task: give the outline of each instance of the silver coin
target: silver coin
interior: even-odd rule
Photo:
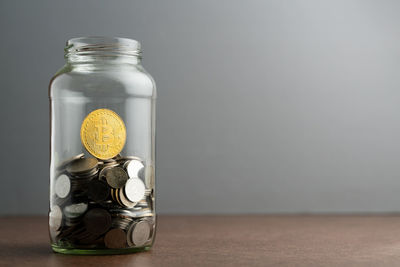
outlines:
[[[150,237],[151,227],[148,221],[144,220],[138,222],[133,225],[128,233],[129,234],[128,239],[129,240],[128,244],[132,246],[133,245],[139,247],[143,246],[149,239]]]
[[[144,169],[144,165],[141,161],[137,160],[131,160],[124,164],[124,165],[130,178],[141,178],[143,175]]]
[[[49,213],[49,226],[50,230],[54,232],[59,230],[61,228],[62,222],[63,217],[61,208],[57,205],[54,205],[51,209]]]
[[[89,206],[85,203],[79,203],[77,204],[73,204],[65,207],[64,209],[64,213],[66,217],[74,219],[75,218],[79,217],[85,213],[88,207]]]
[[[81,158],[76,160],[75,160],[68,165],[67,168],[66,168],[69,173],[76,174],[80,174],[89,172],[96,168],[98,164],[98,160],[95,158]]]
[[[126,198],[132,202],[137,202],[144,198],[145,192],[145,186],[143,182],[138,178],[131,178],[129,179],[128,179],[123,189],[124,189],[124,191]]]
[[[69,194],[71,187],[71,182],[68,176],[64,174],[62,174],[56,179],[55,184],[55,193],[58,197],[63,198],[64,198]]]

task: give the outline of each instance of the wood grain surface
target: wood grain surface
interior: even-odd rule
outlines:
[[[0,266],[141,266],[145,267],[150,266],[400,266],[400,215],[374,216],[346,216],[320,215],[318,216],[160,216],[155,246],[150,251],[126,255],[100,256],[76,256],[56,254],[51,251],[48,238],[46,217],[0,217]]]

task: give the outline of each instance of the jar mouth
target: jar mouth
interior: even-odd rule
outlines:
[[[127,38],[111,37],[94,36],[92,37],[83,37],[73,38],[67,41],[65,49],[64,48],[66,58],[73,56],[86,55],[109,56],[115,56],[119,55],[124,56],[141,57],[141,46],[139,42],[135,40]]]

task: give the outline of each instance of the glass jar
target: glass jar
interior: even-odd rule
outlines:
[[[156,91],[154,81],[141,65],[141,51],[139,42],[126,38],[84,37],[69,40],[65,49],[66,65],[51,79],[49,87],[51,130],[49,231],[52,249],[56,252],[71,254],[117,254],[148,250],[154,242],[156,221],[155,212],[155,107]]]

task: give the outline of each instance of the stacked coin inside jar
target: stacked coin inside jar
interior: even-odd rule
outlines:
[[[103,145],[98,147],[101,151],[96,151],[95,141],[91,143],[92,147],[88,147],[84,139],[85,131],[90,131],[90,125],[85,124],[86,120],[97,121],[96,130],[99,124],[104,123],[104,116],[108,124],[114,120],[124,126],[122,121],[117,114],[109,110],[96,110],[89,114],[82,124],[81,133],[82,142],[85,147],[94,157],[86,156],[82,153],[60,163],[55,169],[55,178],[52,184],[52,198],[49,216],[50,234],[54,244],[60,244],[64,247],[95,249],[103,248],[114,249],[145,247],[151,245],[155,229],[154,196],[154,169],[151,164],[146,165],[144,160],[135,156],[123,156],[121,154],[113,155],[122,150],[125,140],[116,142],[120,148],[116,149],[110,144],[112,153],[107,154]],[[119,137],[118,130],[125,131],[125,126],[121,129],[118,127],[109,133]]]

